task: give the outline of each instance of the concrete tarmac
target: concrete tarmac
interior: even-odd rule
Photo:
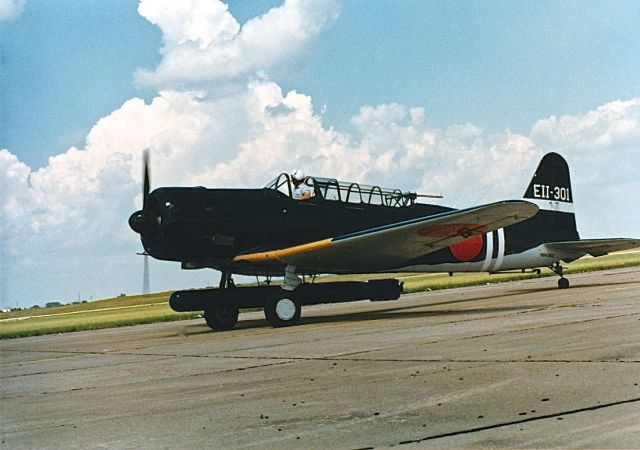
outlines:
[[[330,448],[405,447],[640,448],[640,267],[570,276],[572,288],[559,291],[555,277],[408,295],[395,302],[322,305],[304,308],[300,326],[273,330],[259,313],[242,314],[237,329],[230,332],[211,332],[201,320],[186,321],[2,341],[0,357],[1,448]]]

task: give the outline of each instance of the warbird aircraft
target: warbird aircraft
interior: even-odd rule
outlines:
[[[263,307],[267,319],[275,328],[298,323],[302,305],[370,299],[374,301],[398,299],[402,291],[402,283],[395,279],[348,282],[309,283],[303,279],[324,273],[341,274],[384,272],[493,272],[548,267],[558,275],[560,289],[569,287],[560,262],[571,262],[587,254],[595,256],[640,246],[639,239],[580,239],[576,228],[569,171],[566,161],[556,152],[543,157],[524,195],[524,200],[503,201],[460,210],[437,205],[417,203],[418,194],[310,176],[295,180],[284,172],[262,189],[207,189],[203,187],[162,187],[150,192],[148,156],[145,152],[144,166],[143,207],[129,218],[130,227],[139,234],[146,253],[157,259],[181,262],[183,269],[213,268],[222,272],[219,289],[203,289],[174,292],[169,301],[175,311],[204,311],[205,322],[215,330],[227,330],[235,327],[240,307]],[[265,276],[267,284],[250,287],[235,287],[231,274]],[[310,198],[301,201],[294,198],[295,188],[301,181],[308,187]],[[271,277],[285,276],[279,286],[270,284]]]

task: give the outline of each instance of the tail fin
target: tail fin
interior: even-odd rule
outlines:
[[[573,194],[571,188],[569,169],[567,163],[563,157],[556,153],[548,153],[541,160],[523,197],[535,204],[540,208],[540,212],[529,221],[539,238],[543,242],[552,242],[574,240],[578,240],[579,236],[576,227],[575,217],[573,209]]]
[[[524,199],[529,199],[538,204],[540,208],[566,212],[572,212],[572,196],[570,178],[568,165],[562,156],[556,153],[548,153],[542,158],[524,195]]]

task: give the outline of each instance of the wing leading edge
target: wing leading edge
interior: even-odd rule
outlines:
[[[526,201],[510,200],[419,218],[355,232],[331,238],[286,248],[235,256],[234,262],[262,265],[281,264],[293,265],[302,270],[333,273],[362,272],[393,269],[401,266],[405,262],[462,241],[473,235],[483,234],[527,219],[537,214],[538,206]]]

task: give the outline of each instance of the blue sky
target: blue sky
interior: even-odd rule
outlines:
[[[311,52],[296,63],[296,70],[274,71],[284,90],[294,89],[312,96],[317,105],[326,105],[325,122],[347,131],[349,119],[362,105],[394,102],[425,107],[434,126],[470,122],[492,131],[512,130],[526,133],[534,121],[551,114],[576,114],[613,99],[625,99],[640,95],[640,6],[637,1],[595,2],[576,1],[486,2],[417,1],[373,2],[360,0],[341,3],[339,19],[312,44]],[[161,31],[137,13],[137,0],[103,2],[30,0],[19,19],[0,23],[3,57],[3,104],[6,114],[1,146],[8,148],[33,167],[45,166],[48,156],[65,151],[70,145],[81,145],[91,125],[133,96],[150,99],[155,90],[135,84],[132,74],[137,67],[152,67],[160,61]],[[240,22],[261,14],[280,2],[237,1],[228,5]]]
[[[138,15],[136,1],[99,2],[72,1],[39,1],[26,2],[24,11],[20,17],[0,24],[3,59],[3,103],[6,113],[1,146],[11,149],[32,167],[45,166],[49,156],[63,152],[72,145],[82,145],[89,129],[97,120],[120,106],[125,100],[134,96],[151,96],[148,90],[133,86],[133,72],[137,66],[151,66],[159,61],[158,49],[161,44],[161,33],[158,29]]]
[[[272,1],[231,1],[227,7],[213,0],[88,2],[79,0],[0,0],[0,180],[5,211],[2,238],[3,277],[0,286],[4,304],[73,300],[79,291],[92,298],[139,290],[139,261],[130,256],[140,249],[135,235],[126,229],[126,219],[139,201],[139,156],[143,148],[152,146],[153,184],[202,184],[214,187],[263,184],[279,172],[301,165],[318,174],[446,194],[444,203],[458,206],[520,195],[540,157],[545,151],[561,151],[571,163],[581,232],[587,237],[638,236],[639,212],[625,212],[640,192],[638,149],[640,137],[640,4],[636,1],[355,1],[314,0],[308,3]],[[183,273],[174,264],[153,262],[152,269],[157,275],[154,290],[193,287],[215,281],[215,274]],[[275,118],[264,113],[277,105],[296,116]],[[605,204],[612,214],[600,214]],[[29,286],[29,298],[20,294]]]
[[[320,50],[301,75],[287,82],[304,92],[312,92],[315,100],[328,105],[327,113],[337,124],[345,122],[345,115],[353,115],[361,105],[391,102],[424,105],[436,126],[469,122],[497,131],[508,128],[526,132],[535,120],[552,114],[581,112],[613,98],[630,98],[640,93],[640,7],[637,2],[510,2],[425,2],[421,1],[378,3],[356,1],[343,4],[340,17],[319,42]]]

